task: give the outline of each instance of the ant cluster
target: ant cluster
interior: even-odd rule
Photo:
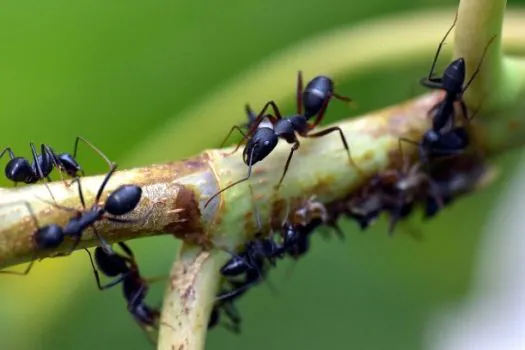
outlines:
[[[131,213],[138,205],[142,196],[142,187],[132,184],[121,185],[110,193],[103,204],[99,204],[104,190],[117,168],[117,164],[111,161],[97,148],[84,138],[77,136],[73,155],[66,153],[57,153],[48,145],[42,143],[39,155],[33,143],[29,143],[32,153],[32,162],[25,158],[16,156],[9,146],[0,153],[0,158],[7,153],[10,159],[5,168],[5,176],[16,184],[21,182],[31,184],[44,180],[53,202],[43,201],[58,209],[72,214],[65,225],[52,224],[40,225],[29,203],[25,201],[11,204],[24,206],[28,211],[36,229],[32,235],[32,241],[35,246],[35,253],[30,263],[23,272],[13,271],[0,271],[1,274],[26,275],[31,271],[39,251],[59,248],[68,236],[73,243],[67,252],[57,255],[62,256],[71,254],[77,247],[85,231],[90,227],[100,243],[95,250],[95,263],[87,249],[98,287],[101,291],[122,283],[125,298],[128,304],[128,310],[143,329],[157,327],[160,314],[158,309],[150,307],[144,303],[150,281],[141,277],[131,249],[123,242],[118,243],[125,255],[115,252],[112,247],[97,231],[95,223],[104,220],[119,223],[131,223],[144,221],[147,217],[136,219],[126,219],[121,216]],[[76,159],[79,141],[84,142],[103,158],[109,166],[109,171],[105,176],[98,190],[93,204],[87,208],[81,184],[81,178],[85,173]],[[55,168],[60,172],[60,176],[66,187],[70,187],[73,183],[77,183],[81,210],[57,204],[47,182],[51,181],[50,174]],[[108,277],[116,279],[105,285],[101,285],[98,269]],[[64,180],[64,174],[72,178],[69,183]]]
[[[235,333],[240,331],[241,318],[235,306],[237,300],[267,276],[269,269],[285,258],[299,259],[309,252],[312,233],[322,226],[330,228],[343,238],[343,234],[336,222],[342,216],[356,221],[362,230],[367,229],[383,212],[390,216],[389,234],[393,234],[397,222],[408,217],[416,207],[422,208],[424,218],[432,218],[459,195],[470,192],[487,172],[481,158],[465,153],[470,144],[468,125],[475,115],[469,115],[462,96],[479,72],[486,50],[494,38],[489,42],[471,78],[465,84],[466,64],[463,58],[456,59],[445,70],[442,77],[434,77],[434,70],[442,45],[455,24],[456,19],[439,45],[429,75],[420,81],[425,87],[444,90],[444,98],[428,111],[433,124],[419,141],[399,138],[399,151],[403,158],[402,144],[406,143],[417,146],[419,161],[410,165],[404,158],[402,170],[384,170],[369,179],[367,184],[350,197],[324,205],[310,198],[285,216],[277,231],[264,232],[256,209],[259,232],[225,263],[220,270],[223,281],[209,320],[208,329],[220,324],[223,312],[230,321],[223,324]],[[159,327],[160,311],[144,303],[152,279],[143,278],[131,249],[123,242],[117,243],[123,253],[115,252],[112,247],[97,231],[95,224],[103,220],[119,223],[131,223],[145,220],[147,216],[137,219],[121,218],[136,209],[142,197],[142,188],[136,185],[122,185],[110,193],[103,204],[99,204],[104,190],[118,166],[84,138],[77,137],[73,154],[56,152],[48,145],[42,143],[39,154],[34,144],[30,143],[32,161],[15,155],[9,146],[0,153],[0,158],[7,154],[10,159],[5,168],[5,176],[15,183],[31,184],[43,180],[54,202],[46,202],[60,210],[68,212],[72,214],[65,225],[51,224],[40,226],[29,204],[25,202],[15,204],[26,206],[36,228],[32,236],[36,251],[61,247],[67,236],[73,243],[68,252],[61,255],[69,255],[79,244],[86,229],[91,228],[99,242],[93,255],[87,250],[98,288],[102,291],[121,284],[128,310],[139,325],[148,334]],[[275,190],[280,189],[294,154],[300,147],[300,138],[319,138],[337,131],[348,157],[349,164],[361,173],[351,156],[347,140],[341,128],[334,126],[318,131],[314,131],[324,118],[329,102],[333,99],[350,102],[350,98],[336,93],[332,79],[326,76],[316,76],[303,87],[302,74],[299,70],[297,78],[295,115],[283,115],[274,101],[268,101],[257,115],[246,105],[247,120],[244,124],[233,126],[223,142],[236,130],[244,136],[235,148],[234,153],[245,143],[242,158],[248,169],[245,177],[223,188],[208,199],[204,207],[225,191],[250,179],[253,166],[262,161],[272,153],[281,138],[292,146]],[[105,160],[109,168],[90,207],[86,206],[81,184],[84,171],[75,158],[80,141],[88,145]],[[50,174],[55,167],[66,187],[77,184],[81,209],[66,207],[57,204],[48,185]],[[27,275],[37,258],[36,253],[25,272],[0,271],[4,273]],[[458,126],[455,107],[458,103],[463,116],[463,121]],[[105,284],[101,282],[100,273],[113,280]],[[69,183],[64,180],[64,174],[72,179]]]
[[[286,217],[277,232],[271,231],[265,234],[259,230],[252,240],[244,244],[242,251],[233,255],[220,270],[223,277],[223,283],[216,298],[208,326],[212,328],[219,323],[222,311],[229,320],[224,326],[236,333],[240,331],[241,318],[234,304],[249,289],[265,278],[269,269],[275,266],[276,262],[286,257],[297,259],[309,252],[311,235],[320,225],[332,228],[342,238],[343,234],[336,223],[341,216],[356,221],[361,230],[366,230],[383,212],[389,216],[388,234],[392,235],[398,221],[408,218],[417,207],[422,210],[424,219],[434,218],[445,206],[450,205],[458,196],[472,191],[488,175],[488,170],[479,154],[472,155],[467,150],[471,144],[468,127],[475,114],[469,114],[462,96],[478,74],[485,54],[494,37],[488,42],[476,68],[469,80],[465,84],[466,64],[464,58],[458,58],[448,65],[441,77],[434,76],[435,66],[444,42],[456,23],[457,16],[438,47],[428,76],[419,81],[424,87],[444,90],[445,96],[427,112],[433,124],[419,141],[399,138],[399,152],[403,161],[402,169],[389,169],[376,174],[356,193],[347,198],[324,205],[311,199],[303,203],[290,218]],[[267,102],[257,116],[246,104],[247,122],[232,127],[223,144],[236,129],[243,137],[232,153],[236,152],[244,141],[243,160],[248,167],[247,176],[221,189],[206,202],[205,206],[224,191],[250,179],[253,165],[263,160],[274,150],[280,137],[292,146],[282,174],[275,190],[279,189],[287,172],[293,155],[300,147],[299,137],[321,137],[333,132],[339,133],[351,165],[360,171],[351,158],[348,143],[340,127],[336,126],[312,133],[324,117],[329,101],[334,98],[349,102],[350,98],[337,94],[332,80],[324,76],[318,76],[311,80],[303,91],[302,75],[299,71],[296,92],[297,112],[290,116],[283,116],[274,101]],[[403,156],[402,143],[417,146],[419,159],[411,165]],[[456,105],[459,105],[463,118],[461,123],[457,124]],[[269,108],[273,113],[266,113]]]

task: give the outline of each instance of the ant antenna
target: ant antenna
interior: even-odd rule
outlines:
[[[110,161],[108,157],[99,149],[90,142],[84,138],[80,136],[77,136],[75,142],[74,149],[73,158],[76,159],[76,157],[78,149],[79,141],[83,142],[91,148],[103,158],[105,162],[110,166],[110,170],[114,163]],[[82,169],[82,173],[84,176],[84,172]]]
[[[457,10],[453,21],[453,22],[451,26],[448,30],[445,35],[442,39],[435,54],[433,62],[427,79],[429,80],[432,78],[434,71],[436,63],[443,45],[446,39],[454,27],[457,21],[458,14]]]
[[[255,148],[253,148],[250,153],[248,171],[247,175],[243,178],[228,185],[210,197],[206,202],[204,206],[204,208],[206,208],[212,200],[225,191],[243,182],[248,180],[251,176],[252,168],[253,166],[252,161]]]
[[[462,94],[465,92],[479,72],[485,56],[487,52],[489,47],[495,39],[497,36],[498,35],[493,35],[485,47],[479,62],[478,63],[478,64],[475,71],[472,76],[463,89],[461,93]]]
[[[45,178],[41,167],[38,161],[38,157],[35,146],[32,142],[30,142],[30,146],[32,154],[35,167],[37,172],[37,176],[41,179]],[[56,201],[54,196],[47,183],[44,183],[45,186],[51,197],[54,201]],[[43,160],[45,155],[47,151],[44,147],[44,145],[42,145],[41,154]],[[54,161],[52,153],[47,155]],[[48,175],[46,179],[50,182],[51,180]]]

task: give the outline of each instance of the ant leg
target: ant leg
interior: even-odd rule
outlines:
[[[461,95],[466,91],[472,82],[479,72],[485,56],[487,52],[489,46],[490,46],[497,36],[498,35],[493,35],[485,47],[479,62],[473,74],[465,86],[462,90],[460,94]]]
[[[130,247],[124,242],[118,242],[118,244],[121,248],[129,257],[130,258],[134,261],[134,255]]]
[[[248,167],[248,171],[247,176],[225,187],[217,192],[209,198],[206,202],[204,206],[205,209],[213,199],[225,191],[243,182],[248,180],[251,176],[252,169],[253,165],[249,165]],[[253,148],[250,154],[249,163],[250,164],[252,164],[254,150]]]
[[[436,52],[434,58],[430,71],[427,78],[420,81],[421,84],[428,87],[435,88],[439,88],[443,87],[441,85],[437,86],[432,86],[432,84],[427,85],[426,83],[434,83],[437,81],[433,80],[433,75],[436,63],[443,45],[446,39],[454,27],[456,23],[458,14],[458,12],[456,12],[455,17],[451,26],[446,33],[439,44]]]
[[[92,226],[93,232],[96,237],[99,241],[101,245],[101,247],[105,252],[110,254],[114,254],[114,252],[111,246],[99,233],[95,226]]]
[[[154,208],[151,208],[143,217],[134,219],[126,219],[109,216],[104,216],[104,218],[110,221],[120,223],[134,223],[143,222],[147,220],[150,216],[154,210]]]
[[[300,146],[300,144],[298,140],[296,140],[292,146],[289,155],[285,164],[284,170],[278,183],[275,187],[275,191],[277,191],[281,185],[285,176],[287,172],[293,155],[296,149],[297,150]]]
[[[361,176],[365,176],[362,170],[357,165],[354,161],[351,155],[349,146],[341,128],[337,126],[334,127],[331,127],[318,132],[317,133],[309,134],[304,135],[304,137],[313,138],[321,137],[326,135],[335,131],[338,131],[345,149],[346,149],[348,157],[350,163],[357,171]]]
[[[0,270],[0,274],[10,274],[14,275],[23,276],[27,275],[31,270],[35,262],[36,256],[34,256],[32,260],[29,264],[24,271],[20,272],[21,271]]]
[[[241,295],[248,289],[252,286],[259,282],[260,278],[259,274],[259,278],[251,280],[245,283],[239,284],[240,285],[236,288],[228,292],[222,293],[216,297],[215,301],[218,301],[237,298]]]
[[[106,176],[105,177],[99,189],[95,198],[95,203],[98,203],[103,192],[105,187],[109,181],[109,180],[117,168],[117,164],[115,163],[111,163],[110,169]],[[80,179],[79,181],[79,187],[80,185]]]
[[[233,303],[231,302],[223,304],[223,309],[226,315],[230,320],[232,324],[223,324],[226,328],[235,333],[240,333],[240,328],[239,326],[241,322],[241,318],[239,313],[237,309]]]
[[[62,256],[60,257],[71,255],[75,249],[76,249],[80,242],[80,235],[76,235],[74,236],[73,237],[73,243],[69,250],[65,253],[61,253],[56,256]]]
[[[62,168],[59,164],[58,158],[56,154],[53,149],[49,146],[44,144],[41,144],[41,151],[42,155],[47,154],[53,164],[54,168],[56,168],[62,181],[66,187],[71,187],[72,183],[68,184],[65,180],[62,173]],[[51,182],[51,178],[47,177],[48,181]]]
[[[90,261],[96,281],[99,290],[103,290],[108,289],[122,282],[128,275],[128,273],[124,274],[120,277],[104,285],[101,284],[100,277],[99,273],[95,266],[95,264],[93,260],[91,252],[86,248],[83,249],[87,252],[87,253],[89,257]]]
[[[99,149],[90,142],[84,138],[80,136],[77,136],[75,141],[73,157],[76,161],[76,156],[77,154],[79,141],[83,142],[93,150],[101,156],[108,165],[110,169],[113,165],[113,161],[112,163],[107,156]],[[82,172],[83,174],[83,169]]]
[[[298,70],[297,80],[296,97],[297,109],[297,113],[298,115],[302,115],[303,100],[302,101],[303,95],[303,84],[302,71]]]
[[[352,102],[352,99],[349,97],[338,94],[334,92],[332,92],[331,95],[332,96],[337,99],[348,103]]]
[[[30,146],[33,158],[34,165],[36,169],[37,173],[36,176],[40,179],[44,179],[47,177],[43,175],[43,171],[42,170],[41,165],[38,161],[38,157],[35,146],[32,142],[30,142]],[[50,195],[52,199],[56,202],[56,200],[47,183],[45,183],[46,188]],[[44,153],[41,155],[43,160],[45,158],[45,154]],[[43,146],[41,151],[45,151]],[[48,176],[47,178],[50,183],[50,180]],[[48,156],[50,156],[49,153]]]
[[[250,129],[253,122],[256,120],[257,116],[253,110],[251,108],[249,104],[245,104],[245,113],[247,114],[248,120],[249,121],[246,125],[246,129]]]
[[[81,183],[80,178],[77,178],[78,190],[80,200],[81,204],[84,209],[86,208],[85,201],[83,193],[81,186]],[[94,202],[98,202],[98,197],[97,200]]]
[[[271,100],[266,103],[261,111],[258,116],[258,118],[264,115],[267,109],[270,107],[273,109],[275,116],[277,119],[278,120],[282,119],[282,115],[275,101]]]
[[[72,208],[63,206],[56,203],[56,201],[54,202],[49,201],[44,199],[37,196],[36,196],[39,200],[58,209],[63,210],[69,212],[76,213],[80,212],[76,209]]]
[[[328,104],[330,99],[328,97],[323,103],[323,104],[314,121],[312,124],[308,124],[307,129],[310,130],[314,129],[322,120],[326,111]]]
[[[7,148],[4,148],[0,154],[0,158],[2,158],[5,153],[7,152],[10,158],[10,159],[14,159],[15,157],[14,153],[10,147],[5,147]]]
[[[241,143],[246,139],[248,138],[247,134],[245,134],[242,130],[240,126],[236,125],[234,125],[230,130],[222,142],[221,141],[220,148],[222,148],[223,147],[228,139],[233,133],[236,130],[240,132],[242,134],[243,138],[241,141]],[[239,144],[233,152],[232,151],[232,155],[240,146]]]

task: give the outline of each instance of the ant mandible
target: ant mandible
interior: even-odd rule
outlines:
[[[246,107],[250,127],[247,133],[243,132],[240,126],[234,125],[224,140],[223,145],[234,130],[238,130],[244,137],[232,153],[236,152],[242,143],[247,139],[246,145],[243,151],[243,161],[248,167],[248,172],[245,177],[225,187],[216,193],[205,202],[205,207],[218,195],[230,188],[251,178],[252,166],[263,160],[274,150],[280,137],[292,146],[280,179],[275,189],[279,188],[287,172],[294,153],[300,146],[298,135],[302,137],[313,138],[321,137],[336,131],[340,134],[341,140],[347,152],[350,163],[357,169],[360,170],[353,161],[347,141],[340,127],[336,126],[325,129],[315,133],[310,133],[322,121],[329,102],[333,97],[350,103],[350,98],[339,95],[334,92],[333,82],[330,78],[323,76],[318,76],[311,80],[303,91],[302,75],[299,70],[298,76],[296,100],[297,104],[297,114],[283,117],[274,101],[268,101],[254,120],[250,106]],[[267,120],[272,126],[261,126],[262,120]],[[270,106],[275,114],[264,114]],[[308,122],[313,116],[317,116],[312,124]]]
[[[119,254],[113,251],[109,251],[97,246],[95,250],[95,263],[89,250],[85,249],[89,256],[98,288],[102,291],[122,283],[122,288],[124,296],[128,304],[127,308],[137,323],[146,334],[150,342],[155,343],[151,336],[150,330],[158,327],[160,315],[160,311],[144,303],[149,288],[149,284],[157,279],[145,279],[140,275],[138,265],[130,248],[123,242],[119,242],[118,244],[125,254]],[[103,285],[101,282],[98,270],[108,277],[116,279]]]
[[[91,143],[82,137],[78,136],[75,141],[74,150],[73,155],[66,153],[57,153],[49,146],[45,144],[41,144],[41,151],[38,155],[34,144],[30,141],[30,146],[34,163],[23,157],[17,157],[9,146],[5,148],[0,153],[0,159],[7,153],[10,159],[6,165],[5,170],[5,174],[7,178],[15,183],[15,187],[19,182],[30,184],[46,179],[51,182],[49,175],[54,168],[60,171],[60,175],[63,181],[62,172],[64,172],[68,175],[77,178],[79,174],[84,175],[84,171],[76,160],[79,142],[82,141],[91,148],[103,158],[110,167],[111,161],[96,147]],[[71,185],[66,183],[66,186]]]

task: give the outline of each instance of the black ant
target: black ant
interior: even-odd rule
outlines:
[[[104,219],[115,222],[128,223],[140,221],[144,219],[123,219],[115,217],[127,214],[136,208],[140,199],[142,194],[142,190],[139,186],[133,185],[121,185],[109,195],[105,202],[104,207],[97,204],[105,187],[111,176],[116,169],[116,165],[113,163],[112,168],[105,178],[99,190],[95,199],[95,204],[88,210],[85,209],[85,203],[79,179],[78,184],[79,195],[84,211],[80,211],[76,209],[61,206],[55,203],[49,203],[59,209],[76,212],[76,216],[72,217],[64,227],[55,224],[51,224],[40,227],[34,214],[28,202],[14,203],[10,205],[22,204],[26,206],[37,229],[33,234],[32,238],[38,250],[51,249],[58,248],[63,242],[66,236],[70,236],[74,239],[74,243],[69,252],[61,255],[69,255],[77,246],[85,229],[91,226],[97,238],[105,249],[110,249],[108,244],[98,233],[93,224],[97,221]],[[33,266],[35,256],[24,272],[6,271],[0,271],[4,273],[9,273],[21,275],[27,275]],[[107,217],[106,213],[112,215]]]
[[[479,72],[485,55],[490,45],[497,36],[493,36],[486,45],[477,67],[464,87],[465,77],[465,62],[463,58],[459,58],[453,61],[445,70],[442,77],[433,77],[436,62],[445,40],[455,25],[457,20],[457,12],[453,23],[438,46],[428,77],[420,79],[420,83],[426,87],[445,90],[445,96],[443,100],[435,105],[429,110],[429,114],[432,114],[432,128],[425,133],[420,143],[403,138],[399,141],[404,141],[418,146],[420,150],[420,159],[422,163],[426,163],[431,156],[447,156],[462,153],[469,143],[467,130],[463,127],[455,127],[455,118],[454,103],[459,101],[464,118],[467,122],[473,119],[474,115],[469,117],[467,113],[467,108],[462,98],[464,93],[470,85]]]
[[[254,239],[244,244],[244,250],[238,254],[229,253],[233,256],[220,268],[220,273],[235,287],[231,290],[220,294],[216,300],[231,300],[236,298],[242,294],[253,285],[257,283],[266,276],[266,261],[275,267],[277,257],[281,258],[284,252],[282,245],[274,240],[274,234],[272,230],[267,238],[262,237],[262,226],[260,220],[260,216],[254,201],[253,203],[255,215],[258,226],[258,231],[255,235]],[[231,279],[242,275],[244,279],[240,281],[236,281]],[[253,188],[249,186],[251,194],[253,200]]]
[[[310,138],[315,138],[324,136],[335,131],[339,132],[343,145],[347,152],[350,163],[358,169],[351,156],[349,147],[341,128],[337,126],[331,127],[315,133],[310,133],[322,121],[330,99],[335,98],[349,102],[352,99],[336,94],[333,90],[333,83],[330,78],[323,76],[316,77],[309,82],[303,92],[301,71],[298,76],[296,103],[297,101],[297,114],[283,117],[274,101],[267,102],[261,111],[253,121],[249,106],[247,109],[250,129],[245,134],[238,125],[232,127],[225,140],[227,140],[234,130],[238,130],[243,135],[243,139],[237,146],[232,153],[236,152],[242,143],[247,139],[246,145],[243,151],[243,161],[249,167],[246,177],[227,186],[216,193],[205,203],[205,207],[218,195],[228,189],[250,178],[253,165],[263,160],[274,150],[280,137],[293,146],[292,147],[280,179],[275,189],[279,188],[288,170],[290,162],[294,153],[300,146],[298,136]],[[264,114],[270,106],[275,114]],[[267,120],[272,126],[260,125],[263,120]],[[316,114],[314,122],[309,124],[308,120]]]
[[[121,185],[110,194],[103,205],[98,204],[106,185],[117,168],[116,164],[112,163],[110,171],[106,175],[98,191],[93,204],[88,210],[86,206],[83,193],[81,186],[80,177],[75,180],[78,184],[78,189],[80,200],[83,210],[61,206],[55,203],[49,203],[59,209],[75,213],[66,224],[62,230],[63,235],[72,237],[74,242],[70,250],[66,255],[71,253],[78,245],[85,229],[92,227],[93,231],[97,238],[106,249],[110,249],[108,243],[99,234],[94,225],[94,223],[103,219],[114,222],[123,223],[132,223],[144,220],[148,216],[138,219],[123,219],[118,217],[129,213],[137,207],[142,195],[142,187],[131,184]]]
[[[51,181],[49,175],[54,167],[60,171],[61,178],[63,172],[72,177],[77,177],[85,174],[80,165],[76,160],[76,156],[78,148],[79,141],[83,142],[90,147],[96,152],[111,166],[111,162],[101,151],[88,141],[81,137],[76,137],[73,155],[66,153],[57,153],[49,146],[45,144],[41,144],[41,151],[38,155],[34,144],[30,141],[30,146],[33,159],[33,163],[23,157],[17,157],[9,146],[0,152],[0,158],[7,153],[10,159],[5,168],[5,176],[16,184],[20,182],[28,184],[32,184],[44,179]],[[70,184],[66,184],[68,187]]]
[[[122,283],[123,294],[128,304],[127,308],[137,323],[146,334],[151,342],[154,343],[149,330],[158,328],[160,313],[158,309],[149,306],[144,303],[150,284],[153,279],[149,280],[145,279],[140,275],[138,266],[131,250],[124,242],[117,243],[126,254],[117,254],[113,250],[109,251],[97,246],[95,250],[95,263],[89,250],[85,249],[89,256],[97,284],[99,290],[105,290],[118,284]],[[102,285],[98,270],[108,277],[115,278],[112,282]]]

